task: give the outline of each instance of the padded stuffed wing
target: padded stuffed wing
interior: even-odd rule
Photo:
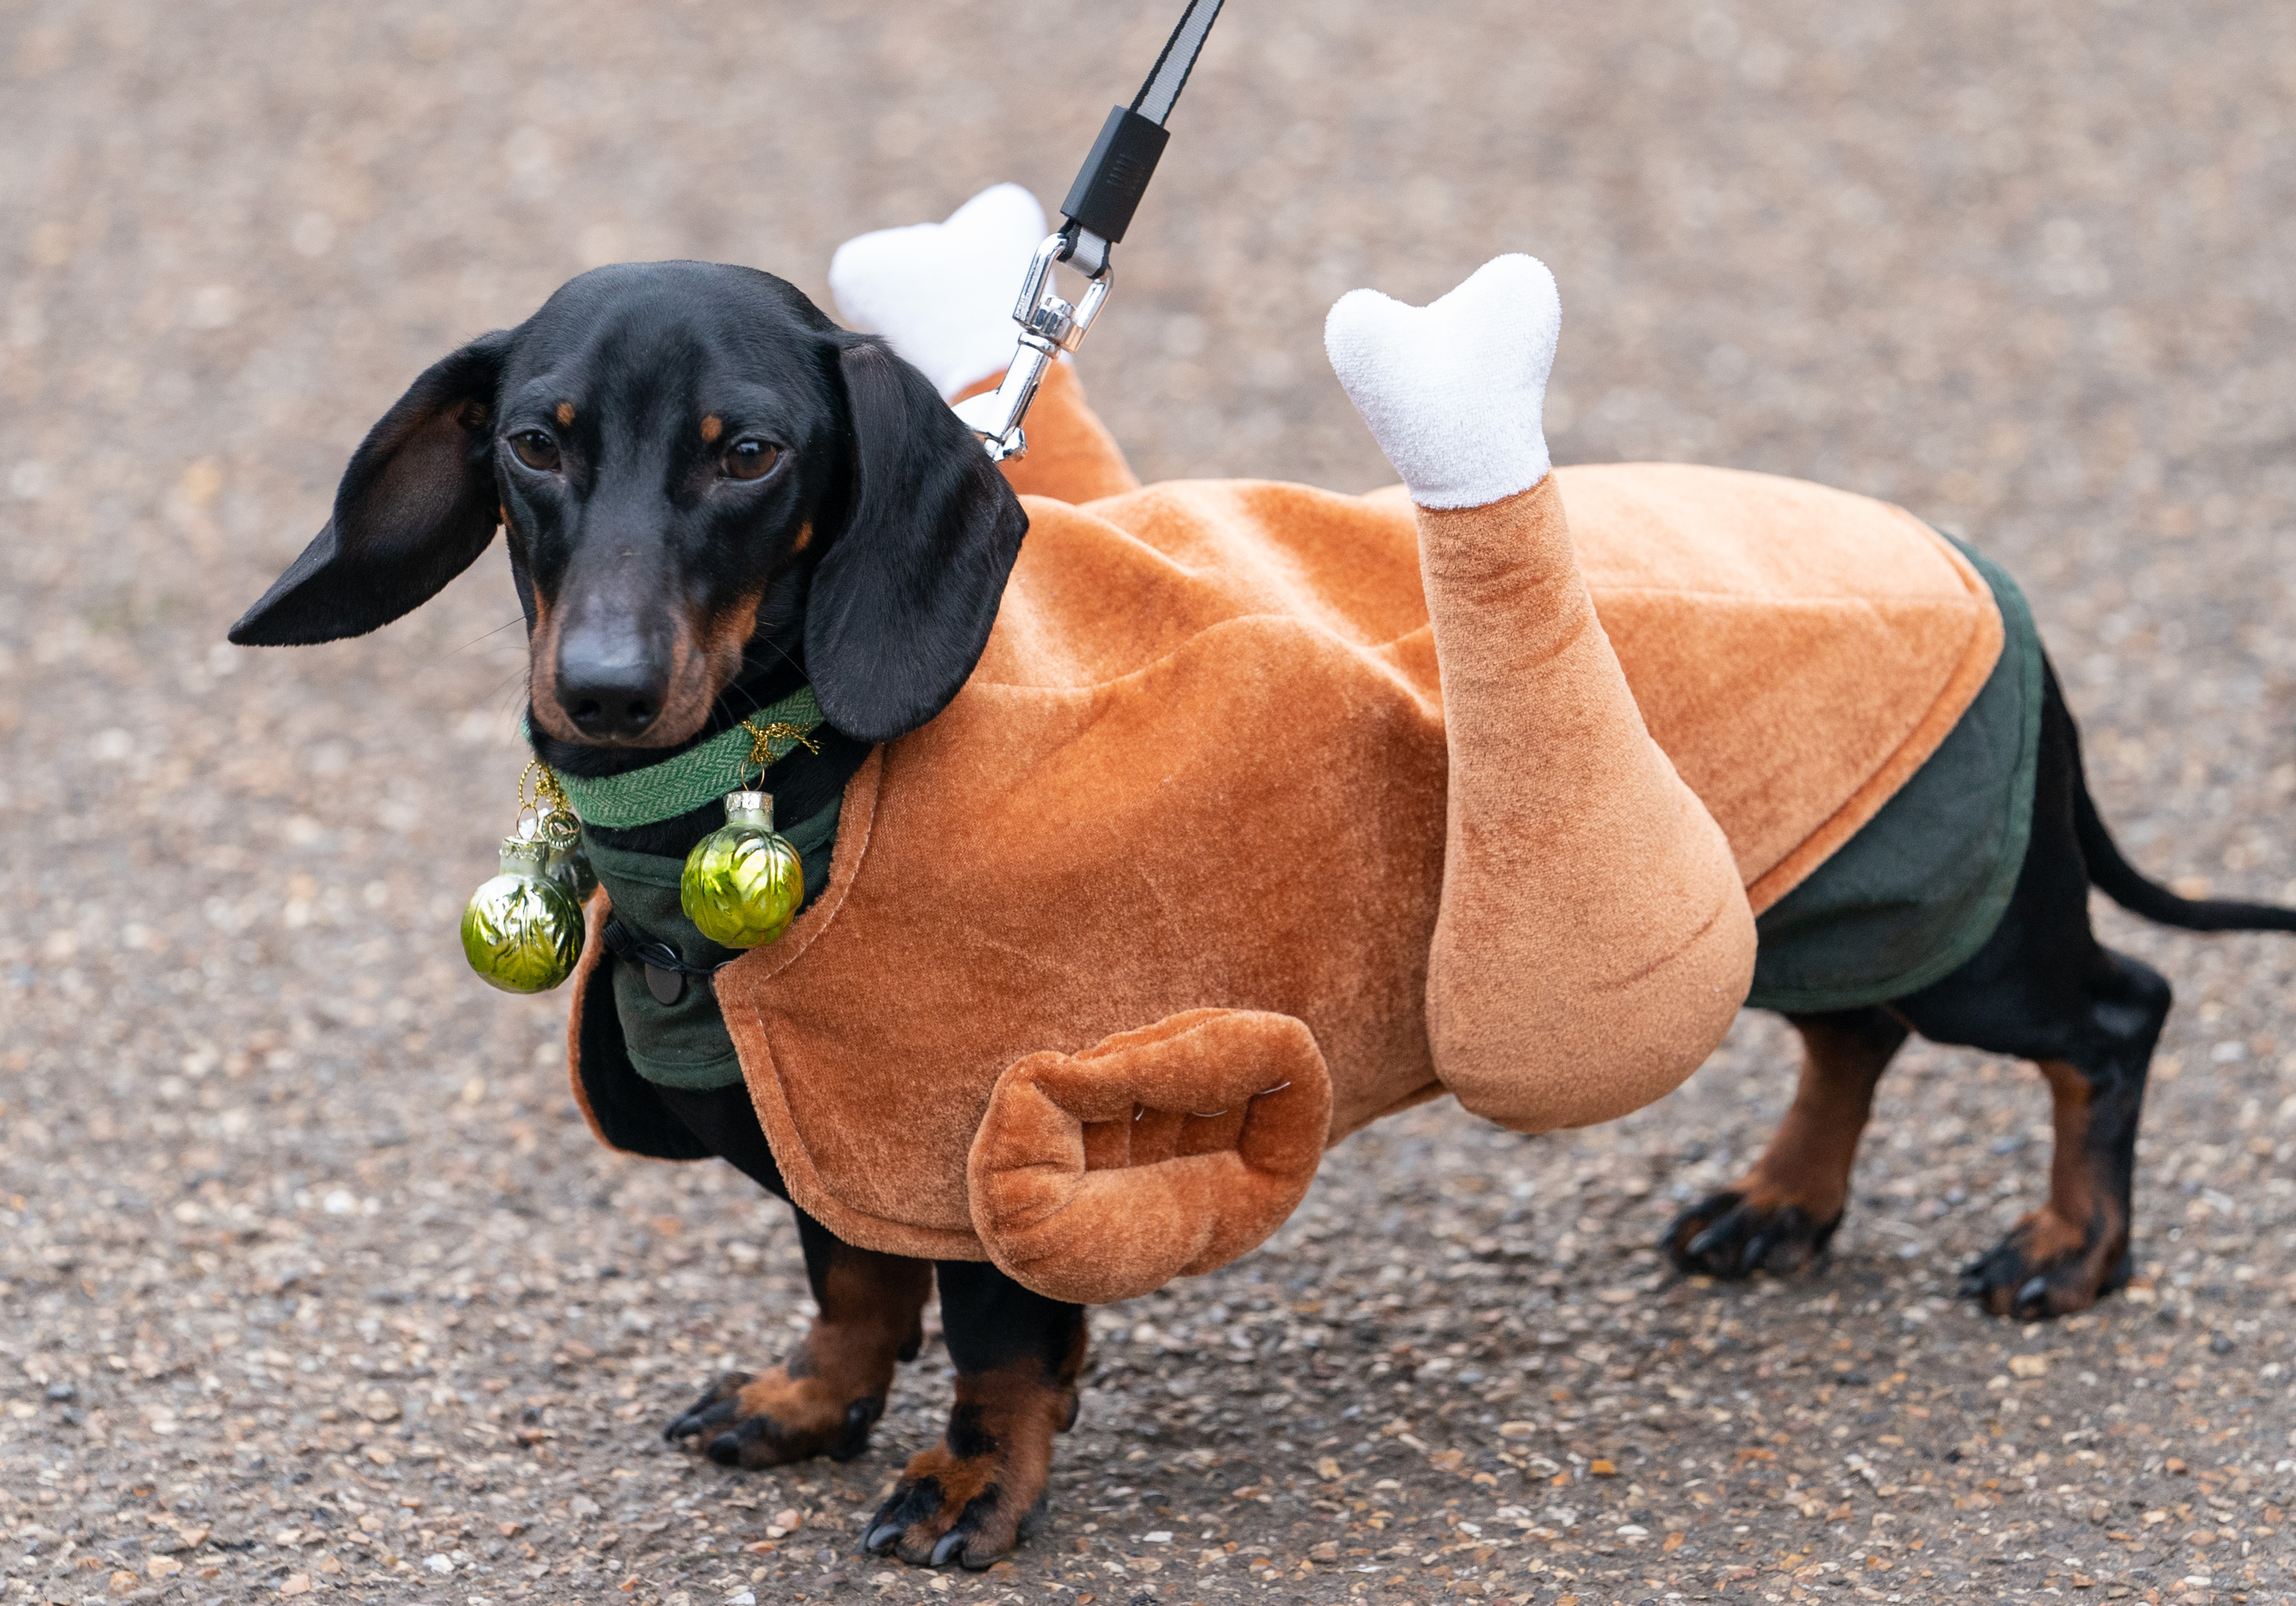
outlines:
[[[1178,1275],[1214,1271],[1262,1243],[1295,1209],[1313,1179],[1329,1129],[1332,1084],[1310,1030],[1292,1016],[1208,1008],[1185,1012],[1074,1055],[1044,1052],[1018,1060],[1000,1077],[971,1149],[967,1181],[974,1228],[993,1262],[1017,1281],[1050,1298],[1097,1304],[1144,1295]]]

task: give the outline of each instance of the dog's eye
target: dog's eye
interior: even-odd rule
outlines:
[[[560,465],[560,452],[556,442],[547,434],[540,431],[529,430],[512,435],[510,442],[512,451],[526,466],[537,471],[547,472],[555,470]]]
[[[731,479],[752,481],[762,477],[775,466],[779,456],[778,449],[767,442],[746,438],[729,446],[722,457],[722,472]]]

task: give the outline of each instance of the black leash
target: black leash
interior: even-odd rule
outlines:
[[[1167,123],[1221,8],[1222,0],[1192,0],[1130,107],[1113,107],[1062,205],[1065,226],[1062,233],[1076,239],[1069,259],[1090,275],[1105,265],[1108,247],[1121,242],[1168,139]]]
[[[1208,37],[1224,0],[1192,0],[1130,107],[1113,107],[1062,205],[1063,225],[1039,247],[1028,272],[1013,316],[1021,328],[1015,357],[999,387],[957,407],[958,416],[981,438],[992,459],[1001,461],[1027,450],[1021,424],[1046,369],[1061,351],[1075,352],[1104,301],[1111,284],[1111,248],[1122,241],[1169,137],[1167,123]],[[1089,278],[1083,298],[1072,306],[1052,287],[1053,267],[1067,261]]]

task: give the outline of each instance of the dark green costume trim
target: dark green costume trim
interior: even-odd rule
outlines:
[[[631,1067],[649,1083],[700,1091],[732,1085],[743,1080],[740,1062],[709,977],[689,977],[677,1003],[664,1006],[650,991],[642,970],[609,954],[603,957]],[[683,859],[604,846],[586,834],[585,848],[618,915],[629,925],[675,947],[688,964],[712,967],[734,958],[736,952],[708,941],[685,915],[678,894]],[[800,852],[808,903],[825,886],[841,803],[836,802],[782,833]]]
[[[2026,599],[2008,575],[1967,544],[1953,541],[1992,588],[2005,637],[2000,658],[1977,697],[1931,756],[1848,843],[1758,919],[1759,948],[1750,1007],[1800,1014],[1861,1008],[1905,996],[1940,980],[1976,954],[2006,911],[2030,843],[2042,698],[2043,652]]]

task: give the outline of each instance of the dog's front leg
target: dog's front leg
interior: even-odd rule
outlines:
[[[670,1439],[704,1437],[706,1454],[721,1464],[758,1469],[825,1454],[836,1460],[851,1459],[866,1448],[871,1426],[882,1412],[897,1362],[914,1358],[922,1340],[921,1312],[932,1286],[931,1263],[860,1249],[841,1242],[801,1211],[797,1214],[808,1280],[819,1313],[806,1336],[781,1363],[762,1374],[728,1372],[665,1430]]]
[[[938,1267],[945,1336],[957,1371],[955,1398],[941,1445],[913,1457],[898,1485],[870,1526],[864,1543],[873,1553],[894,1552],[913,1564],[937,1566],[953,1559],[975,1570],[989,1567],[1035,1529],[1045,1511],[1054,1437],[1074,1422],[1087,1336],[1083,1307],[1036,1295],[989,1264],[944,1261]]]

